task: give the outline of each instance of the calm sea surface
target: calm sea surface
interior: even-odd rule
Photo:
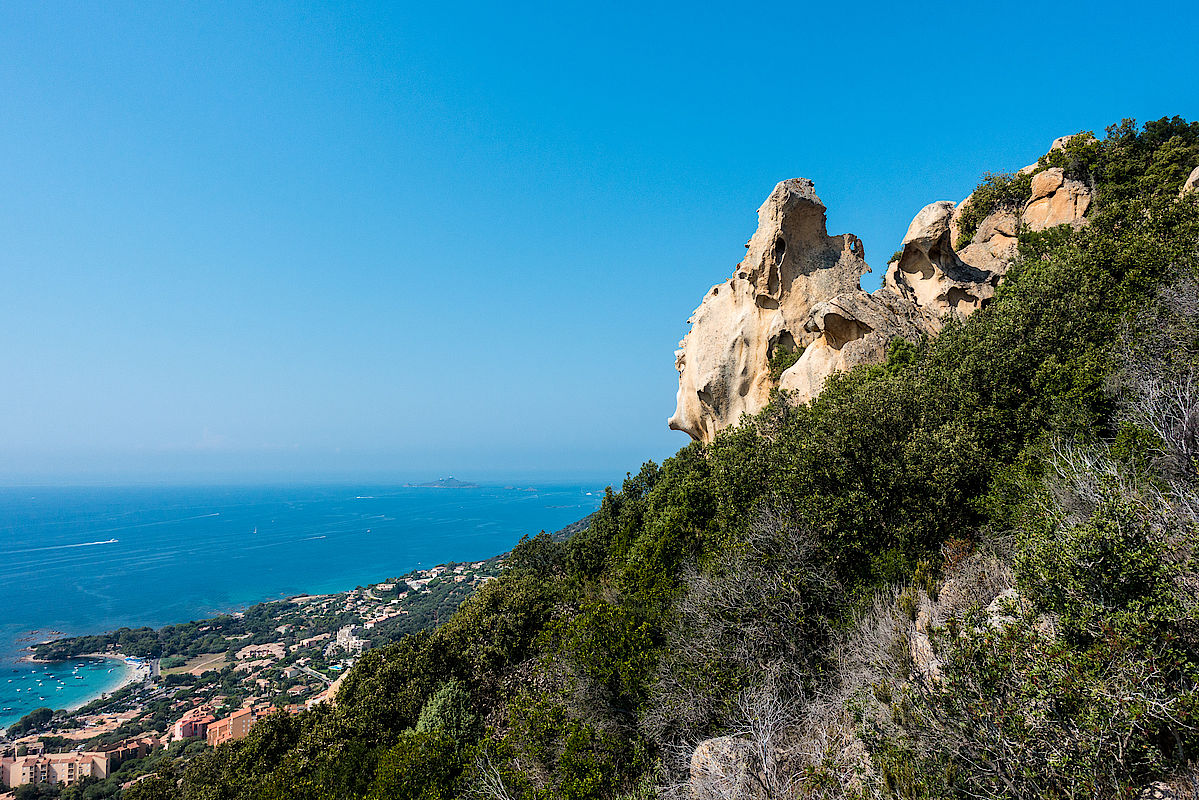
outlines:
[[[423,489],[374,486],[329,487],[113,488],[0,488],[0,725],[8,725],[37,706],[64,708],[111,689],[125,673],[117,661],[79,661],[50,667],[17,662],[24,646],[53,634],[97,633],[123,626],[154,626],[197,619],[262,601],[296,594],[341,591],[441,562],[482,559],[510,549],[522,535],[557,530],[597,509],[602,487],[558,486],[536,488]]]

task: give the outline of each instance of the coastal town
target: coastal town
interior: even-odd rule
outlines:
[[[439,624],[479,586],[494,578],[504,567],[504,555],[481,561],[444,564],[336,594],[294,596],[204,620],[160,628],[123,629],[102,635],[52,639],[29,646],[28,659],[43,662],[102,657],[124,659],[133,667],[124,686],[73,711],[38,709],[0,734],[0,799],[54,796],[54,786],[70,792],[87,786],[86,798],[110,797],[152,771],[160,757],[185,757],[196,749],[244,738],[258,720],[272,714],[296,714],[322,703],[334,703],[340,682],[363,652],[394,642],[408,634]],[[38,795],[20,788],[38,786]]]

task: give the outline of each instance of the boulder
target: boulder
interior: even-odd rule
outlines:
[[[1180,197],[1189,192],[1199,190],[1199,166],[1197,166],[1190,174],[1184,183],[1180,191]]]
[[[1091,192],[1085,184],[1065,177],[1064,170],[1058,167],[1052,167],[1034,175],[1032,182],[1032,194],[1022,213],[1022,222],[1033,231],[1040,231],[1060,224],[1080,224],[1091,202]]]
[[[1172,786],[1165,782],[1154,782],[1143,789],[1138,794],[1138,800],[1182,800],[1186,797],[1192,797],[1195,795],[1181,794]]]
[[[712,288],[690,318],[691,330],[680,343],[675,360],[680,379],[676,410],[668,425],[702,441],[710,441],[719,429],[737,422],[744,413],[755,413],[765,406],[775,385],[768,364],[779,348],[796,349],[814,342],[822,333],[807,328],[814,307],[831,298],[861,292],[859,280],[868,269],[860,240],[851,234],[831,236],[826,231],[825,208],[808,179],[793,179],[779,183],[758,211],[758,228],[747,244],[747,253],[729,280]]]
[[[1012,211],[1005,209],[998,209],[983,219],[970,244],[958,251],[957,255],[964,263],[995,276],[1003,276],[1017,253],[1018,241],[1017,235],[1018,221],[1016,216]]]
[[[724,736],[702,741],[693,752],[690,762],[690,781],[691,797],[695,800],[739,800],[763,797],[759,760],[753,747],[748,741],[732,736]]]

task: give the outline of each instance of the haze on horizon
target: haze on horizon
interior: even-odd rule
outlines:
[[[147,481],[510,479],[615,480],[647,459],[663,460],[688,441],[665,427],[677,387],[672,354],[705,290],[728,277],[756,223],[755,210],[779,179],[809,177],[829,209],[829,229],[862,237],[874,288],[913,215],[930,201],[965,197],[983,172],[1031,163],[1058,136],[1131,118],[1199,117],[1193,42],[1199,11],[1180,2],[1147,17],[1177,21],[1167,29],[1129,23],[1125,6],[1099,2],[1082,15],[1070,7],[1023,3],[992,13],[949,4],[913,12],[890,4],[781,4],[720,11],[684,5],[559,6],[289,3],[174,6],[27,3],[0,7],[0,275],[0,371],[0,484]]]

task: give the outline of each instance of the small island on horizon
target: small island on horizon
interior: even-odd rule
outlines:
[[[405,486],[413,488],[430,488],[453,489],[468,489],[479,488],[479,485],[471,482],[461,481],[451,476],[445,478],[418,484],[405,484]]]

